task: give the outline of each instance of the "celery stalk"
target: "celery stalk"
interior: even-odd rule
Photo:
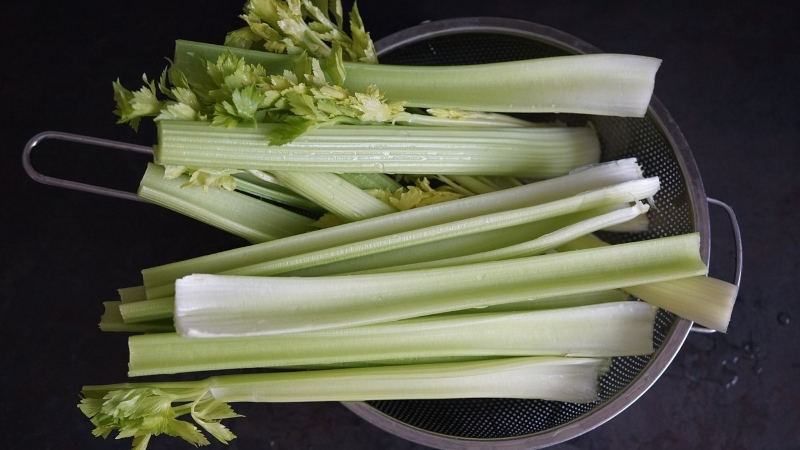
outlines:
[[[587,127],[526,128],[522,127],[499,128],[473,127],[425,127],[378,125],[330,125],[312,129],[288,143],[281,145],[271,145],[269,135],[282,125],[264,123],[254,126],[222,127],[194,121],[166,120],[158,122],[159,139],[154,151],[157,164],[196,167],[250,169],[269,171],[420,173],[506,175],[546,178],[564,175],[575,168],[599,161],[600,146],[595,132]]]
[[[152,435],[165,434],[180,437],[197,446],[210,444],[208,440],[194,425],[177,418],[189,414],[197,425],[225,444],[236,437],[220,421],[238,416],[227,403],[254,402],[360,401],[402,399],[487,398],[511,398],[538,399],[580,403],[598,401],[597,377],[606,368],[606,358],[520,357],[481,361],[342,369],[297,371],[214,376],[198,381],[124,383],[108,385],[84,386],[79,407],[95,426],[94,435],[104,437],[116,430],[120,437],[134,437],[134,445],[147,445]]]
[[[217,273],[245,266],[368,239],[481,215],[548,202],[580,193],[585,191],[641,178],[642,172],[635,159],[625,159],[588,167],[565,176],[529,184],[485,195],[469,197],[416,209],[409,210],[273,241],[145,269],[141,272],[149,299],[173,295],[175,279],[193,273]]]
[[[174,179],[164,179],[164,168],[150,162],[142,179],[137,193],[139,197],[149,202],[172,210],[243,238],[253,243],[263,242],[311,231],[312,219],[271,204],[239,193],[218,189],[205,190],[196,186],[181,187],[188,181],[188,177],[184,175]]]
[[[719,332],[726,332],[738,293],[738,286],[718,279],[706,276],[696,276],[683,279],[627,286],[623,289],[632,295],[672,313]],[[594,235],[586,235],[561,247],[562,252],[582,249],[607,247],[611,245]]]
[[[278,184],[278,180],[270,175],[260,171],[253,170],[234,174],[236,190],[262,199],[307,211],[313,213],[323,213],[326,211],[318,205],[290,190]]]
[[[99,327],[102,331],[109,332],[144,333],[164,333],[174,331],[174,327],[171,320],[154,320],[138,323],[130,323],[126,322],[120,312],[120,308],[124,303],[117,301],[104,302],[104,312],[99,323]],[[137,302],[141,304],[146,302]],[[169,319],[162,317],[161,319]]]
[[[556,231],[588,217],[593,217],[597,210],[591,210],[500,229],[485,231],[481,233],[452,237],[422,245],[411,246],[329,263],[292,271],[284,272],[281,276],[316,276],[350,274],[361,272],[379,271],[391,267],[399,267],[429,261],[460,257],[490,251],[523,243]]]
[[[350,222],[397,212],[395,208],[381,201],[358,187],[353,185],[334,173],[312,172],[274,171],[270,172],[286,187],[309,199],[346,222]]]
[[[379,274],[304,278],[294,277],[263,277],[216,275],[191,275],[176,281],[174,321],[177,331],[184,336],[203,337],[271,334],[363,325],[451,311],[598,290],[611,289],[706,274],[707,268],[700,258],[698,233],[683,235],[586,250],[549,254],[517,259],[435,269]]]
[[[572,240],[590,233],[634,219],[648,210],[648,206],[637,201],[633,206],[608,212],[571,224],[547,234],[519,244],[483,252],[478,252],[467,255],[449,258],[445,258],[405,265],[392,266],[360,272],[363,273],[379,273],[399,271],[425,269],[461,265],[536,255],[563,245]]]
[[[404,101],[407,106],[499,112],[566,112],[588,114],[643,117],[649,104],[661,59],[641,56],[613,54],[589,54],[460,66],[408,66],[379,64],[343,63],[346,75],[342,86],[353,92],[360,92],[370,85],[377,85],[390,101]],[[260,64],[273,73],[279,74],[291,68],[295,57],[188,41],[176,41],[175,64],[180,68],[193,64],[192,59],[197,57],[214,61],[225,51],[229,51],[253,64]]]
[[[385,189],[393,192],[394,191],[403,187],[403,186],[387,174],[379,173],[342,173],[338,175],[350,183],[364,190],[375,189]]]
[[[170,319],[172,316],[172,311],[174,307],[174,297],[170,296],[156,299],[150,299],[141,302],[127,303],[120,304],[118,307],[119,313],[125,323],[131,324],[136,323],[140,323],[163,319]]]
[[[133,336],[129,338],[129,376],[137,376],[213,370],[301,366],[348,363],[367,363],[388,360],[409,360],[431,358],[514,356],[558,356],[603,357],[644,355],[651,354],[655,313],[657,308],[643,302],[622,301],[595,305],[525,312],[481,313],[427,317],[352,328],[252,337],[193,339],[170,333]]]
[[[496,230],[561,216],[600,207],[636,201],[653,196],[659,190],[659,181],[656,177],[637,180],[586,192],[567,198],[538,205],[474,217],[432,226],[413,229],[413,230],[328,248],[242,267],[222,272],[231,275],[256,275],[261,276],[274,275],[381,253],[402,248],[415,247],[456,237]],[[555,246],[561,242],[555,237],[538,247],[543,250]],[[518,253],[535,253],[536,249],[524,249]],[[573,235],[580,235],[580,228]]]

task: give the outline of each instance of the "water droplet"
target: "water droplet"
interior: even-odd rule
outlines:
[[[726,389],[729,389],[736,385],[738,381],[738,375],[733,374],[731,378],[729,378],[725,384]]]
[[[790,315],[788,313],[784,312],[780,312],[777,317],[778,322],[783,325],[789,325],[791,321]]]

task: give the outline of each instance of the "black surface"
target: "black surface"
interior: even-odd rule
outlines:
[[[426,20],[473,16],[511,17],[536,22],[570,33],[608,52],[633,53],[663,58],[655,93],[676,120],[692,148],[708,195],[726,201],[736,210],[743,235],[745,259],[741,293],[727,334],[691,334],[665,375],[631,407],[602,427],[555,448],[564,449],[643,448],[770,449],[799,448],[800,360],[800,315],[797,300],[800,151],[800,46],[794,2],[748,2],[526,1],[496,0],[485,2],[444,1],[360,2],[361,13],[375,40]],[[2,336],[3,440],[5,447],[32,449],[128,449],[129,441],[103,441],[91,436],[91,426],[75,407],[81,385],[122,381],[126,370],[125,336],[103,334],[96,328],[102,301],[114,299],[116,287],[139,284],[139,269],[243,244],[239,240],[157,207],[36,184],[23,173],[19,158],[26,140],[41,130],[57,130],[151,145],[153,130],[145,126],[138,134],[114,122],[111,82],[119,77],[125,85],[136,86],[142,73],[159,75],[176,38],[220,42],[226,32],[239,26],[239,2],[181,1],[149,2],[18,2],[0,7],[4,62],[2,72],[2,232]],[[247,418],[229,422],[239,436],[230,449],[422,448],[371,426],[336,403],[240,406]],[[133,190],[141,174],[143,158],[50,143],[36,150],[34,164],[56,176],[71,176]],[[724,212],[712,207],[712,274],[729,280],[733,271],[733,238]],[[151,444],[152,449],[190,448],[187,444],[166,437]]]

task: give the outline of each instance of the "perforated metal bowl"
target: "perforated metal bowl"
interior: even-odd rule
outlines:
[[[569,440],[601,425],[628,407],[658,379],[679,350],[691,328],[691,322],[662,310],[657,313],[653,356],[614,358],[609,373],[600,379],[600,401],[588,405],[536,400],[474,399],[412,401],[380,401],[345,404],[350,410],[374,425],[408,440],[433,447],[449,449],[470,448],[541,448]],[[650,232],[638,234],[605,234],[604,238],[612,244],[668,236],[697,231],[701,236],[701,253],[707,264],[709,255],[709,226],[707,201],[699,173],[687,143],[676,125],[658,100],[654,98],[645,118],[622,118],[565,114],[558,117],[572,124],[593,123],[601,139],[603,160],[637,157],[647,176],[660,176],[662,188],[656,198],[657,208],[649,213],[652,226]],[[582,53],[598,53],[598,49],[574,37],[548,27],[523,21],[492,18],[468,18],[425,23],[390,36],[376,43],[382,64],[443,65],[484,63]]]

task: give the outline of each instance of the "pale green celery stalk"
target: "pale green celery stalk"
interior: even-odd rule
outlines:
[[[518,179],[514,177],[491,176],[493,177],[487,177],[497,186],[501,189],[505,189],[522,185],[524,183]]]
[[[706,276],[697,276],[681,279],[628,286],[623,287],[626,292],[658,307],[706,327],[721,332],[726,332],[738,293],[738,286],[718,279]],[[569,251],[592,248],[601,248],[611,246],[593,234],[574,241],[561,248],[562,251]]]
[[[233,176],[236,180],[236,190],[242,192],[273,202],[278,203],[314,213],[323,213],[324,209],[307,199],[277,184],[277,179],[263,172],[254,170],[235,174]]]
[[[171,320],[162,320],[131,324],[125,322],[120,312],[120,308],[124,303],[117,301],[104,302],[104,312],[101,317],[99,324],[99,328],[104,332],[155,333],[165,333],[174,331],[174,326]]]
[[[125,323],[132,324],[164,319],[171,319],[173,315],[174,303],[174,296],[169,296],[156,299],[150,299],[146,301],[120,304],[118,308],[120,315]]]
[[[274,171],[270,173],[279,180],[281,184],[307,198],[347,222],[357,221],[392,213],[397,212],[397,209],[385,203],[334,173],[315,172]]]
[[[382,268],[368,270],[360,273],[381,273],[436,268],[502,260],[537,255],[556,248],[580,237],[632,219],[647,212],[649,206],[637,201],[633,206],[626,207],[597,215],[563,227],[545,235],[534,238],[525,242],[501,248],[459,256],[403,265],[390,266]]]
[[[593,189],[642,178],[642,171],[635,159],[625,159],[596,165],[566,176],[529,184],[485,195],[469,197],[392,214],[290,237],[145,269],[142,273],[148,298],[164,297],[174,294],[174,280],[192,273],[217,273],[262,262],[269,261],[336,246],[440,224],[476,216],[548,202]]]
[[[255,275],[262,276],[277,275],[321,265],[343,261],[403,248],[419,246],[456,237],[496,230],[616,204],[632,202],[653,196],[658,190],[660,185],[657,177],[623,183],[582,193],[571,197],[538,205],[473,217],[428,227],[417,228],[408,231],[338,246],[332,246],[319,250],[229,270],[220,273],[231,275]]]
[[[606,358],[535,356],[461,362],[394,366],[348,369],[267,372],[247,374],[217,375],[200,381],[148,382],[87,386],[82,387],[82,394],[88,399],[102,398],[111,391],[146,388],[187,393],[200,391],[207,386],[213,398],[223,402],[281,402],[348,401],[466,398],[514,398],[551,400],[581,403],[595,401],[597,377]]]
[[[195,167],[253,169],[268,171],[286,171],[352,173],[362,172],[508,175],[547,178],[564,175],[575,168],[599,161],[600,147],[596,133],[589,127],[554,127],[550,128],[425,127],[386,125],[329,125],[312,129],[290,142],[278,146],[269,144],[269,135],[279,124],[261,123],[257,126],[219,127],[206,122],[170,120],[158,122],[158,144],[154,149],[157,164]]]
[[[498,190],[498,188],[485,182],[477,177],[466,175],[450,175],[448,178],[454,182],[465,188],[474,194],[483,194],[493,192]]]
[[[338,175],[350,183],[364,190],[375,189],[385,189],[393,192],[403,187],[403,186],[387,174],[379,173],[342,173]]]
[[[457,193],[463,196],[471,196],[476,195],[476,193],[459,184],[454,181],[448,176],[439,174],[434,176],[436,179],[444,183],[451,188]]]
[[[624,288],[629,293],[649,303],[688,319],[710,329],[726,333],[734,305],[738,295],[738,286],[718,279],[704,276],[696,276],[684,279],[652,283],[636,286],[628,286]]]
[[[285,272],[281,276],[322,276],[347,274],[390,267],[462,256],[493,250],[521,243],[554,231],[580,218],[588,215],[586,211],[581,213],[566,215],[510,227],[446,239],[422,245],[417,245],[330,263],[318,265],[300,270]]]
[[[149,202],[172,210],[243,238],[253,243],[263,242],[310,231],[313,220],[309,218],[257,199],[239,193],[218,189],[205,190],[195,186],[181,187],[190,179],[186,174],[174,179],[164,179],[164,168],[150,162],[142,179],[137,193],[139,197]]]
[[[143,449],[155,434],[178,435],[196,446],[209,444],[208,439],[193,425],[178,418],[188,414],[203,429],[225,444],[236,437],[220,420],[240,417],[227,403],[244,402],[298,402],[470,398],[516,398],[549,400],[578,403],[598,401],[598,376],[608,365],[606,358],[520,357],[480,361],[345,369],[288,371],[214,376],[198,381],[124,383],[82,387],[79,407],[95,427],[93,434],[105,437],[116,430],[119,437],[132,437],[137,448]]]
[[[343,63],[347,75],[342,86],[353,92],[362,92],[368,85],[377,85],[389,101],[404,101],[409,107],[437,108],[495,112],[523,112],[528,113],[551,112],[644,117],[652,95],[656,73],[661,63],[660,59],[633,55],[611,54],[586,54],[495,63],[454,66],[411,66],[375,64]],[[294,57],[179,40],[176,44],[175,62],[178,67],[191,63],[191,59],[197,56],[214,61],[226,50],[244,58],[250,64],[260,64],[273,73],[281,73],[292,66]]]
[[[342,329],[252,337],[199,339],[183,337],[175,333],[129,337],[129,376],[139,376],[215,370],[254,368],[273,368],[436,358],[514,356],[550,356],[607,357],[643,355],[651,354],[656,307],[642,302],[623,301],[595,305],[534,311],[452,315],[444,315]]]
[[[558,296],[471,309],[446,312],[441,314],[459,314],[489,312],[502,312],[525,311],[582,306],[628,300],[631,294],[619,289],[613,289]],[[117,306],[119,318],[118,322],[123,322],[128,326],[135,326],[139,325],[146,326],[150,323],[169,322],[171,331],[175,329],[172,325],[175,302],[173,297],[166,297],[147,301],[152,304],[147,308],[128,308],[129,305],[122,304]]]
[[[567,308],[593,305],[616,302],[621,302],[629,300],[630,295],[621,289],[609,289],[569,295],[558,296],[542,299],[510,303],[491,306],[483,308],[443,313],[446,314],[489,313],[502,312],[511,312],[530,311],[559,308]]]
[[[176,281],[174,320],[177,332],[186,337],[212,337],[272,334],[347,327],[385,322],[451,311],[651,283],[706,274],[707,269],[699,254],[699,233],[683,235],[605,247],[454,267],[380,274],[302,278],[298,277],[262,277],[215,275],[191,275]]]
[[[146,295],[146,291],[144,286],[131,286],[133,287],[119,288],[117,291],[121,302],[125,303],[141,301],[147,299]]]

